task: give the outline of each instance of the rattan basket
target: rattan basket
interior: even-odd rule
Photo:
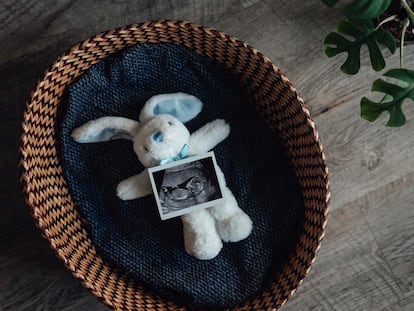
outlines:
[[[328,171],[318,133],[307,109],[291,83],[282,72],[258,51],[240,40],[215,30],[187,22],[160,20],[120,28],[102,33],[75,46],[56,60],[38,83],[30,98],[24,116],[21,144],[21,162],[22,180],[27,202],[38,226],[50,245],[77,279],[96,296],[109,306],[117,310],[180,310],[184,309],[147,291],[138,282],[103,259],[89,236],[63,175],[57,148],[58,137],[56,133],[58,109],[67,87],[91,66],[111,54],[130,46],[142,43],[172,43],[184,46],[222,65],[239,77],[241,85],[248,91],[249,99],[270,129],[276,132],[283,144],[297,178],[303,194],[305,210],[305,219],[299,240],[292,254],[280,272],[262,294],[240,306],[234,310],[267,310],[279,308],[290,298],[309,271],[324,235],[327,219],[329,196]]]

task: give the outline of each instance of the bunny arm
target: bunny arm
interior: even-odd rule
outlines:
[[[149,178],[148,172],[147,168],[139,174],[130,177],[120,182],[117,187],[117,195],[120,199],[125,200],[131,200],[140,198],[149,195],[153,192]]]
[[[218,119],[213,121],[206,124],[195,132],[191,134],[189,144],[190,148],[189,153],[193,155],[200,154],[207,152],[214,148],[218,144],[228,137],[230,130],[230,126],[222,119]]]
[[[72,138],[76,141],[80,143],[87,143],[100,142],[117,139],[127,139],[132,140],[136,134],[139,128],[139,122],[129,119],[122,117],[110,117],[103,117],[90,121],[75,129],[72,133]]]

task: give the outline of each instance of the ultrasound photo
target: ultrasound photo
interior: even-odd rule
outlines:
[[[222,195],[221,186],[217,178],[215,157],[212,152],[202,156],[193,157],[170,164],[149,169],[150,177],[161,218],[162,219],[167,219],[189,213],[196,209],[207,208],[222,202]]]

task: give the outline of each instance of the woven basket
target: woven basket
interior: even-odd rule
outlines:
[[[21,142],[21,162],[22,180],[27,201],[38,226],[52,247],[68,268],[91,292],[106,304],[117,310],[181,310],[185,309],[163,299],[144,289],[142,285],[122,271],[115,268],[101,257],[90,238],[65,181],[57,150],[57,112],[67,87],[90,67],[109,55],[127,47],[142,43],[172,43],[184,46],[222,65],[238,77],[242,86],[249,93],[249,99],[270,129],[277,133],[290,160],[303,194],[305,210],[305,218],[298,243],[285,265],[264,292],[233,310],[267,310],[279,308],[291,297],[310,269],[324,233],[327,219],[329,192],[328,171],[317,131],[308,111],[291,83],[281,71],[259,52],[245,43],[218,31],[187,22],[161,20],[141,24],[137,24],[105,32],[80,43],[57,59],[38,83],[30,98],[25,112]]]

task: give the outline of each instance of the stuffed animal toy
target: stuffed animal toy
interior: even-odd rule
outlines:
[[[160,165],[181,159],[188,156],[206,153],[212,149],[229,135],[230,127],[224,120],[218,119],[208,123],[190,135],[184,123],[196,117],[202,109],[202,102],[194,96],[182,93],[156,95],[150,98],[145,104],[139,116],[139,122],[126,118],[109,116],[90,121],[72,131],[72,138],[79,143],[88,143],[101,142],[116,139],[127,139],[132,140],[134,150],[139,160],[145,168],[141,173],[121,181],[117,187],[117,196],[123,200],[132,200],[153,194],[147,168]],[[232,192],[226,185],[223,172],[218,168],[217,177],[224,186],[223,196],[224,204],[192,212],[181,217],[183,225],[184,245],[187,253],[201,260],[207,260],[216,257],[223,246],[222,242],[237,242],[248,237],[252,229],[252,222],[248,215],[241,210]]]

